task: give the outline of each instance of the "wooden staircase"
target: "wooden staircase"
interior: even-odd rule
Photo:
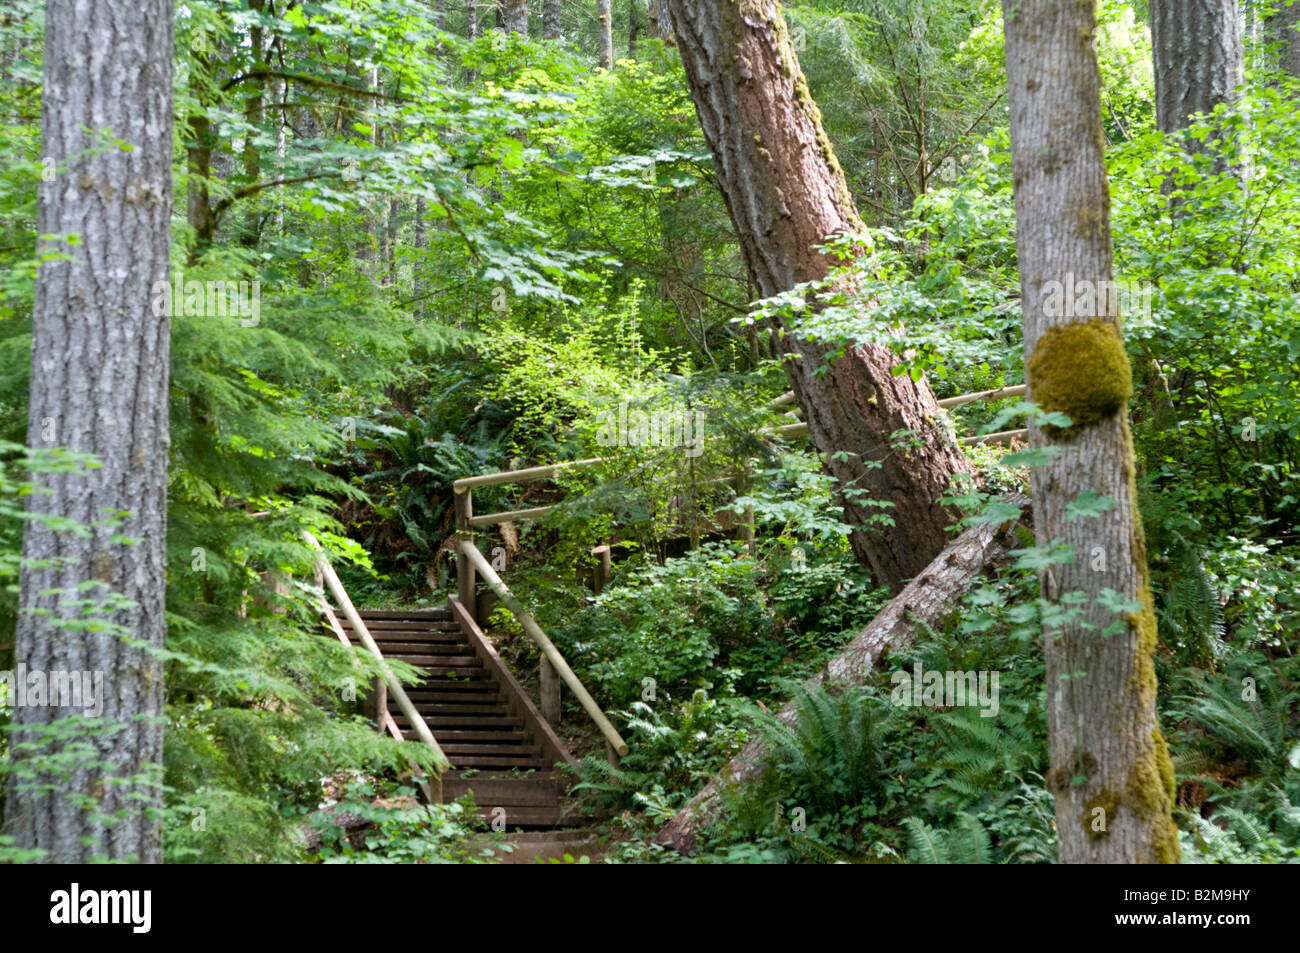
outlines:
[[[454,598],[445,606],[433,609],[359,612],[362,620],[386,659],[397,659],[425,669],[425,679],[405,690],[453,766],[442,778],[444,803],[472,792],[482,817],[508,829],[540,829],[569,826],[578,820],[571,799],[565,798],[566,780],[556,770],[557,764],[577,764],[472,619]],[[404,739],[415,739],[411,724],[381,686],[373,698],[377,709],[386,706]],[[349,622],[339,621],[354,646],[360,644]]]

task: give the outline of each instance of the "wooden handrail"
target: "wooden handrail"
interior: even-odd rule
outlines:
[[[629,747],[571,669],[563,657],[533,618],[504,583],[489,562],[471,541],[463,538],[459,544],[459,551],[512,613],[563,681],[570,689],[609,743],[620,756],[628,754]]]
[[[436,803],[441,801],[441,775],[452,766],[438,744],[427,724],[394,675],[364,622],[355,608],[320,544],[311,532],[303,530],[301,536],[316,553],[316,564],[353,630],[366,648],[378,662],[385,685],[408,720],[420,741],[432,748],[435,754],[435,774],[432,785],[432,794],[436,795]]]
[[[945,409],[951,409],[965,404],[983,400],[997,400],[1019,396],[1025,396],[1028,391],[1027,385],[1022,385],[1013,386],[956,396],[938,401],[938,407]]]
[[[523,483],[550,478],[563,469],[592,466],[602,462],[598,457],[581,460],[523,469],[461,478],[453,481],[454,492],[458,494],[477,487],[513,483]]]
[[[478,527],[525,519],[535,519],[545,515],[553,509],[550,505],[512,511],[507,511],[470,517],[466,520],[469,527]]]

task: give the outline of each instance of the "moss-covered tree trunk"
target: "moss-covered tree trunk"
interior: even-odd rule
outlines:
[[[1098,72],[1093,40],[1095,17],[1091,0],[1004,0],[1017,237],[1030,398],[1044,410],[1067,414],[1073,425],[1064,430],[1031,427],[1031,444],[1053,455],[1031,473],[1035,530],[1040,546],[1059,539],[1074,551],[1073,562],[1054,564],[1040,574],[1043,598],[1062,606],[1079,597],[1073,622],[1045,635],[1050,759],[1049,786],[1055,796],[1061,861],[1073,863],[1176,863],[1179,852],[1171,811],[1174,789],[1168,750],[1156,720],[1154,656],[1156,629],[1134,481],[1135,459],[1126,415],[1132,380],[1113,294],[1073,298],[1062,290],[1112,280],[1112,254]],[[1097,514],[1079,517],[1070,505],[1093,497],[1111,499],[1114,505],[1088,507]]]
[[[817,247],[836,235],[861,231],[862,224],[798,64],[778,2],[768,0],[666,0],[694,101],[714,159],[714,168],[755,286],[763,297],[772,297],[800,283],[826,278],[832,262]],[[854,492],[841,498],[848,522],[860,527],[850,537],[856,556],[896,593],[943,549],[958,514],[938,502],[956,474],[972,470],[947,430],[929,384],[891,373],[899,362],[891,349],[881,344],[850,347],[822,374],[832,349],[788,334],[776,336],[794,393],[809,425],[809,434],[841,488]],[[894,526],[881,530],[869,522],[882,511],[853,496],[863,490],[870,501],[885,502]],[[909,448],[897,447],[895,435],[904,430],[919,439]]]
[[[168,444],[169,322],[165,308],[155,308],[154,284],[169,285],[169,242],[172,205],[173,15],[171,0],[101,0],[91,5],[54,0],[46,5],[41,155],[54,158],[60,172],[41,186],[38,223],[42,254],[66,256],[42,263],[35,282],[28,439],[33,448],[58,446],[99,458],[98,468],[36,475],[38,491],[29,497],[14,658],[35,690],[12,709],[13,769],[7,778],[6,831],[20,848],[40,849],[51,863],[87,863],[93,859],[161,861],[161,778],[151,784],[141,772],[162,762],[162,664],[144,649],[163,646]],[[74,532],[49,521],[62,519],[87,530]],[[119,140],[131,149],[104,147]]]

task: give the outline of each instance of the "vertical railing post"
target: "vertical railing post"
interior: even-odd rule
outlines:
[[[544,719],[553,726],[557,726],[560,722],[561,714],[561,698],[560,694],[561,682],[551,662],[542,654],[539,665],[539,699],[540,703],[539,708]]]
[[[476,623],[479,622],[476,591],[476,571],[472,562],[461,552],[460,547],[463,542],[474,546],[473,536],[469,522],[473,515],[472,489],[466,488],[454,491],[455,527],[457,535],[457,579],[458,595],[462,605]]]
[[[611,549],[609,545],[602,545],[592,549],[590,554],[598,560],[593,570],[592,581],[592,587],[594,594],[599,595],[612,579],[612,560]]]

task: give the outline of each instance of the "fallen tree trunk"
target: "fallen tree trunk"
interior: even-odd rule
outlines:
[[[974,526],[962,533],[910,583],[806,687],[822,684],[859,685],[871,676],[878,661],[888,653],[911,643],[922,625],[938,629],[957,608],[962,597],[994,569],[1007,563],[1018,542],[1011,531],[1017,520],[1002,524]],[[756,737],[699,793],[661,829],[655,840],[686,854],[694,848],[697,831],[717,815],[721,789],[757,780],[766,770],[764,738]],[[797,711],[795,702],[786,703],[776,717],[787,723],[795,722]],[[1025,513],[1030,501],[1018,492],[1003,498]]]

